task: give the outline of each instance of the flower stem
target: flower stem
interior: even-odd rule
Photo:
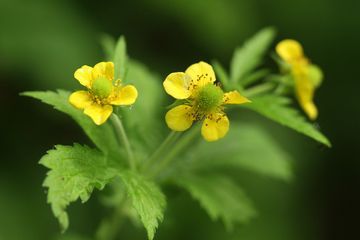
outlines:
[[[142,169],[146,171],[154,165],[156,164],[156,162],[159,158],[163,152],[164,150],[168,149],[171,145],[177,138],[181,133],[180,132],[172,131],[171,131],[162,143],[157,149],[148,159],[144,165]]]
[[[111,240],[116,239],[117,234],[118,234],[121,227],[125,220],[124,209],[126,206],[126,202],[123,200],[114,210],[113,214],[109,218],[102,221],[95,234],[95,239],[98,240]]]
[[[136,164],[134,155],[128,138],[123,125],[120,119],[116,114],[112,114],[111,119],[114,127],[116,131],[118,136],[119,136],[120,140],[124,145],[128,158],[129,165],[132,170],[136,170]]]
[[[167,154],[161,158],[161,161],[155,166],[157,166],[153,172],[150,172],[149,177],[155,177],[165,169],[173,159],[175,157],[196,137],[199,131],[200,125],[196,125],[191,128],[186,134],[184,134],[174,146],[175,147],[171,148]]]

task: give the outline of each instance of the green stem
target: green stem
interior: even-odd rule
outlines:
[[[200,128],[200,125],[196,125],[191,128],[188,132],[188,133],[183,135],[179,141],[168,151],[168,154],[163,157],[160,162],[156,164],[157,168],[152,172],[150,172],[149,176],[151,177],[155,177],[165,169],[169,164],[173,158],[177,156],[189,143],[191,141],[197,136]]]
[[[251,97],[259,94],[262,93],[266,92],[274,88],[274,84],[272,83],[264,83],[259,85],[258,85],[248,89],[244,91],[244,95],[248,97]]]
[[[152,167],[154,165],[155,165],[161,155],[164,150],[168,149],[171,145],[176,139],[179,136],[180,132],[172,131],[171,131],[162,143],[157,149],[148,159],[144,165],[142,169],[145,171]]]
[[[111,240],[116,239],[117,234],[118,234],[122,224],[123,224],[125,220],[124,209],[126,206],[126,201],[122,201],[119,205],[115,210],[110,218],[107,219],[102,221],[99,227],[96,232],[96,240]]]
[[[118,136],[119,136],[122,143],[123,143],[128,156],[129,165],[132,170],[136,170],[136,164],[134,155],[128,138],[123,125],[120,119],[116,114],[112,114],[111,119],[114,127],[116,131]]]

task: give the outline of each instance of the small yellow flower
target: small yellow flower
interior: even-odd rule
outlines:
[[[320,84],[322,77],[322,73],[320,69],[315,65],[310,63],[304,54],[303,49],[300,43],[294,40],[286,39],[277,44],[276,49],[277,54],[287,63],[290,65],[292,74],[295,82],[295,92],[300,105],[311,120],[316,119],[318,115],[318,111],[313,101],[315,90]]]
[[[190,66],[185,72],[177,72],[169,74],[163,83],[166,92],[173,97],[184,101],[184,103],[171,109],[166,114],[165,119],[169,128],[175,131],[184,131],[191,127],[192,123],[197,120],[204,120],[202,126],[201,133],[205,140],[210,141],[215,141],[225,136],[229,128],[229,120],[224,112],[224,104],[242,104],[250,101],[246,98],[241,96],[239,92],[235,91],[224,93],[220,87],[214,84],[216,79],[212,66],[204,62],[200,62]]]
[[[81,84],[87,88],[87,90],[76,91],[70,95],[69,102],[75,107],[84,111],[85,114],[92,118],[95,124],[100,125],[104,123],[109,117],[113,111],[112,105],[130,105],[135,102],[138,94],[136,88],[132,85],[121,85],[121,80],[119,79],[114,80],[114,66],[113,62],[101,62],[92,67],[85,65],[75,71],[74,76]]]

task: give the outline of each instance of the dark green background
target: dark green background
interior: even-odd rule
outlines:
[[[321,112],[317,124],[333,143],[333,149],[325,149],[316,143],[289,130],[264,120],[259,123],[265,126],[294,158],[295,180],[289,184],[245,173],[241,177],[260,212],[260,216],[249,224],[240,227],[233,233],[226,233],[220,223],[212,223],[194,201],[185,194],[170,189],[170,203],[163,223],[159,230],[159,239],[285,239],[353,239],[357,235],[360,196],[359,151],[359,98],[360,82],[359,78],[360,34],[360,2],[355,0],[275,0],[271,1],[235,0],[179,0],[167,1],[153,0],[131,1],[92,1],[0,0],[0,123],[1,129],[0,198],[0,240],[32,240],[51,239],[58,234],[59,229],[46,202],[45,190],[41,186],[46,170],[37,164],[38,159],[55,144],[70,144],[74,141],[88,143],[87,139],[70,118],[32,100],[18,96],[19,92],[27,90],[42,90],[62,88],[71,90],[78,86],[73,77],[74,70],[84,64],[92,65],[102,60],[102,56],[99,39],[104,32],[116,37],[122,34],[126,36],[130,55],[164,76],[170,72],[182,70],[190,64],[200,60],[210,61],[215,57],[228,67],[233,49],[261,28],[267,26],[275,26],[278,31],[277,41],[286,38],[294,38],[303,43],[306,52],[313,62],[321,66],[325,73],[325,81],[316,96],[316,102]],[[95,228],[103,211],[96,196],[87,205],[70,207],[71,225],[69,232],[88,234]],[[135,229],[129,224],[124,227],[123,234],[131,234]],[[136,233],[137,238],[144,239],[145,234],[142,230]]]

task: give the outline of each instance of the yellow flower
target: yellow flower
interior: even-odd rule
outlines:
[[[173,108],[166,113],[165,119],[169,128],[175,131],[184,131],[191,127],[192,123],[197,120],[204,120],[202,126],[201,133],[205,140],[210,141],[215,141],[225,136],[229,128],[229,120],[224,112],[224,104],[242,104],[250,101],[246,98],[241,96],[239,92],[235,91],[224,93],[220,87],[214,84],[216,79],[212,66],[204,62],[200,62],[190,66],[185,72],[177,72],[169,74],[163,83],[166,92],[176,99],[183,100],[183,104]]]
[[[76,91],[70,95],[69,102],[75,107],[84,111],[85,114],[92,118],[95,124],[100,125],[104,123],[109,117],[113,111],[112,105],[130,105],[135,102],[138,94],[136,88],[132,85],[121,85],[121,80],[119,79],[114,80],[114,64],[111,62],[101,62],[92,67],[85,65],[75,71],[74,76],[81,84],[87,88],[87,90]]]
[[[322,77],[322,73],[320,69],[315,65],[311,64],[304,54],[303,49],[300,43],[294,40],[288,39],[284,40],[277,44],[276,49],[277,54],[287,63],[290,65],[292,74],[295,82],[295,91],[298,101],[300,105],[311,120],[316,119],[318,115],[318,111],[313,101],[315,90],[320,84]]]

